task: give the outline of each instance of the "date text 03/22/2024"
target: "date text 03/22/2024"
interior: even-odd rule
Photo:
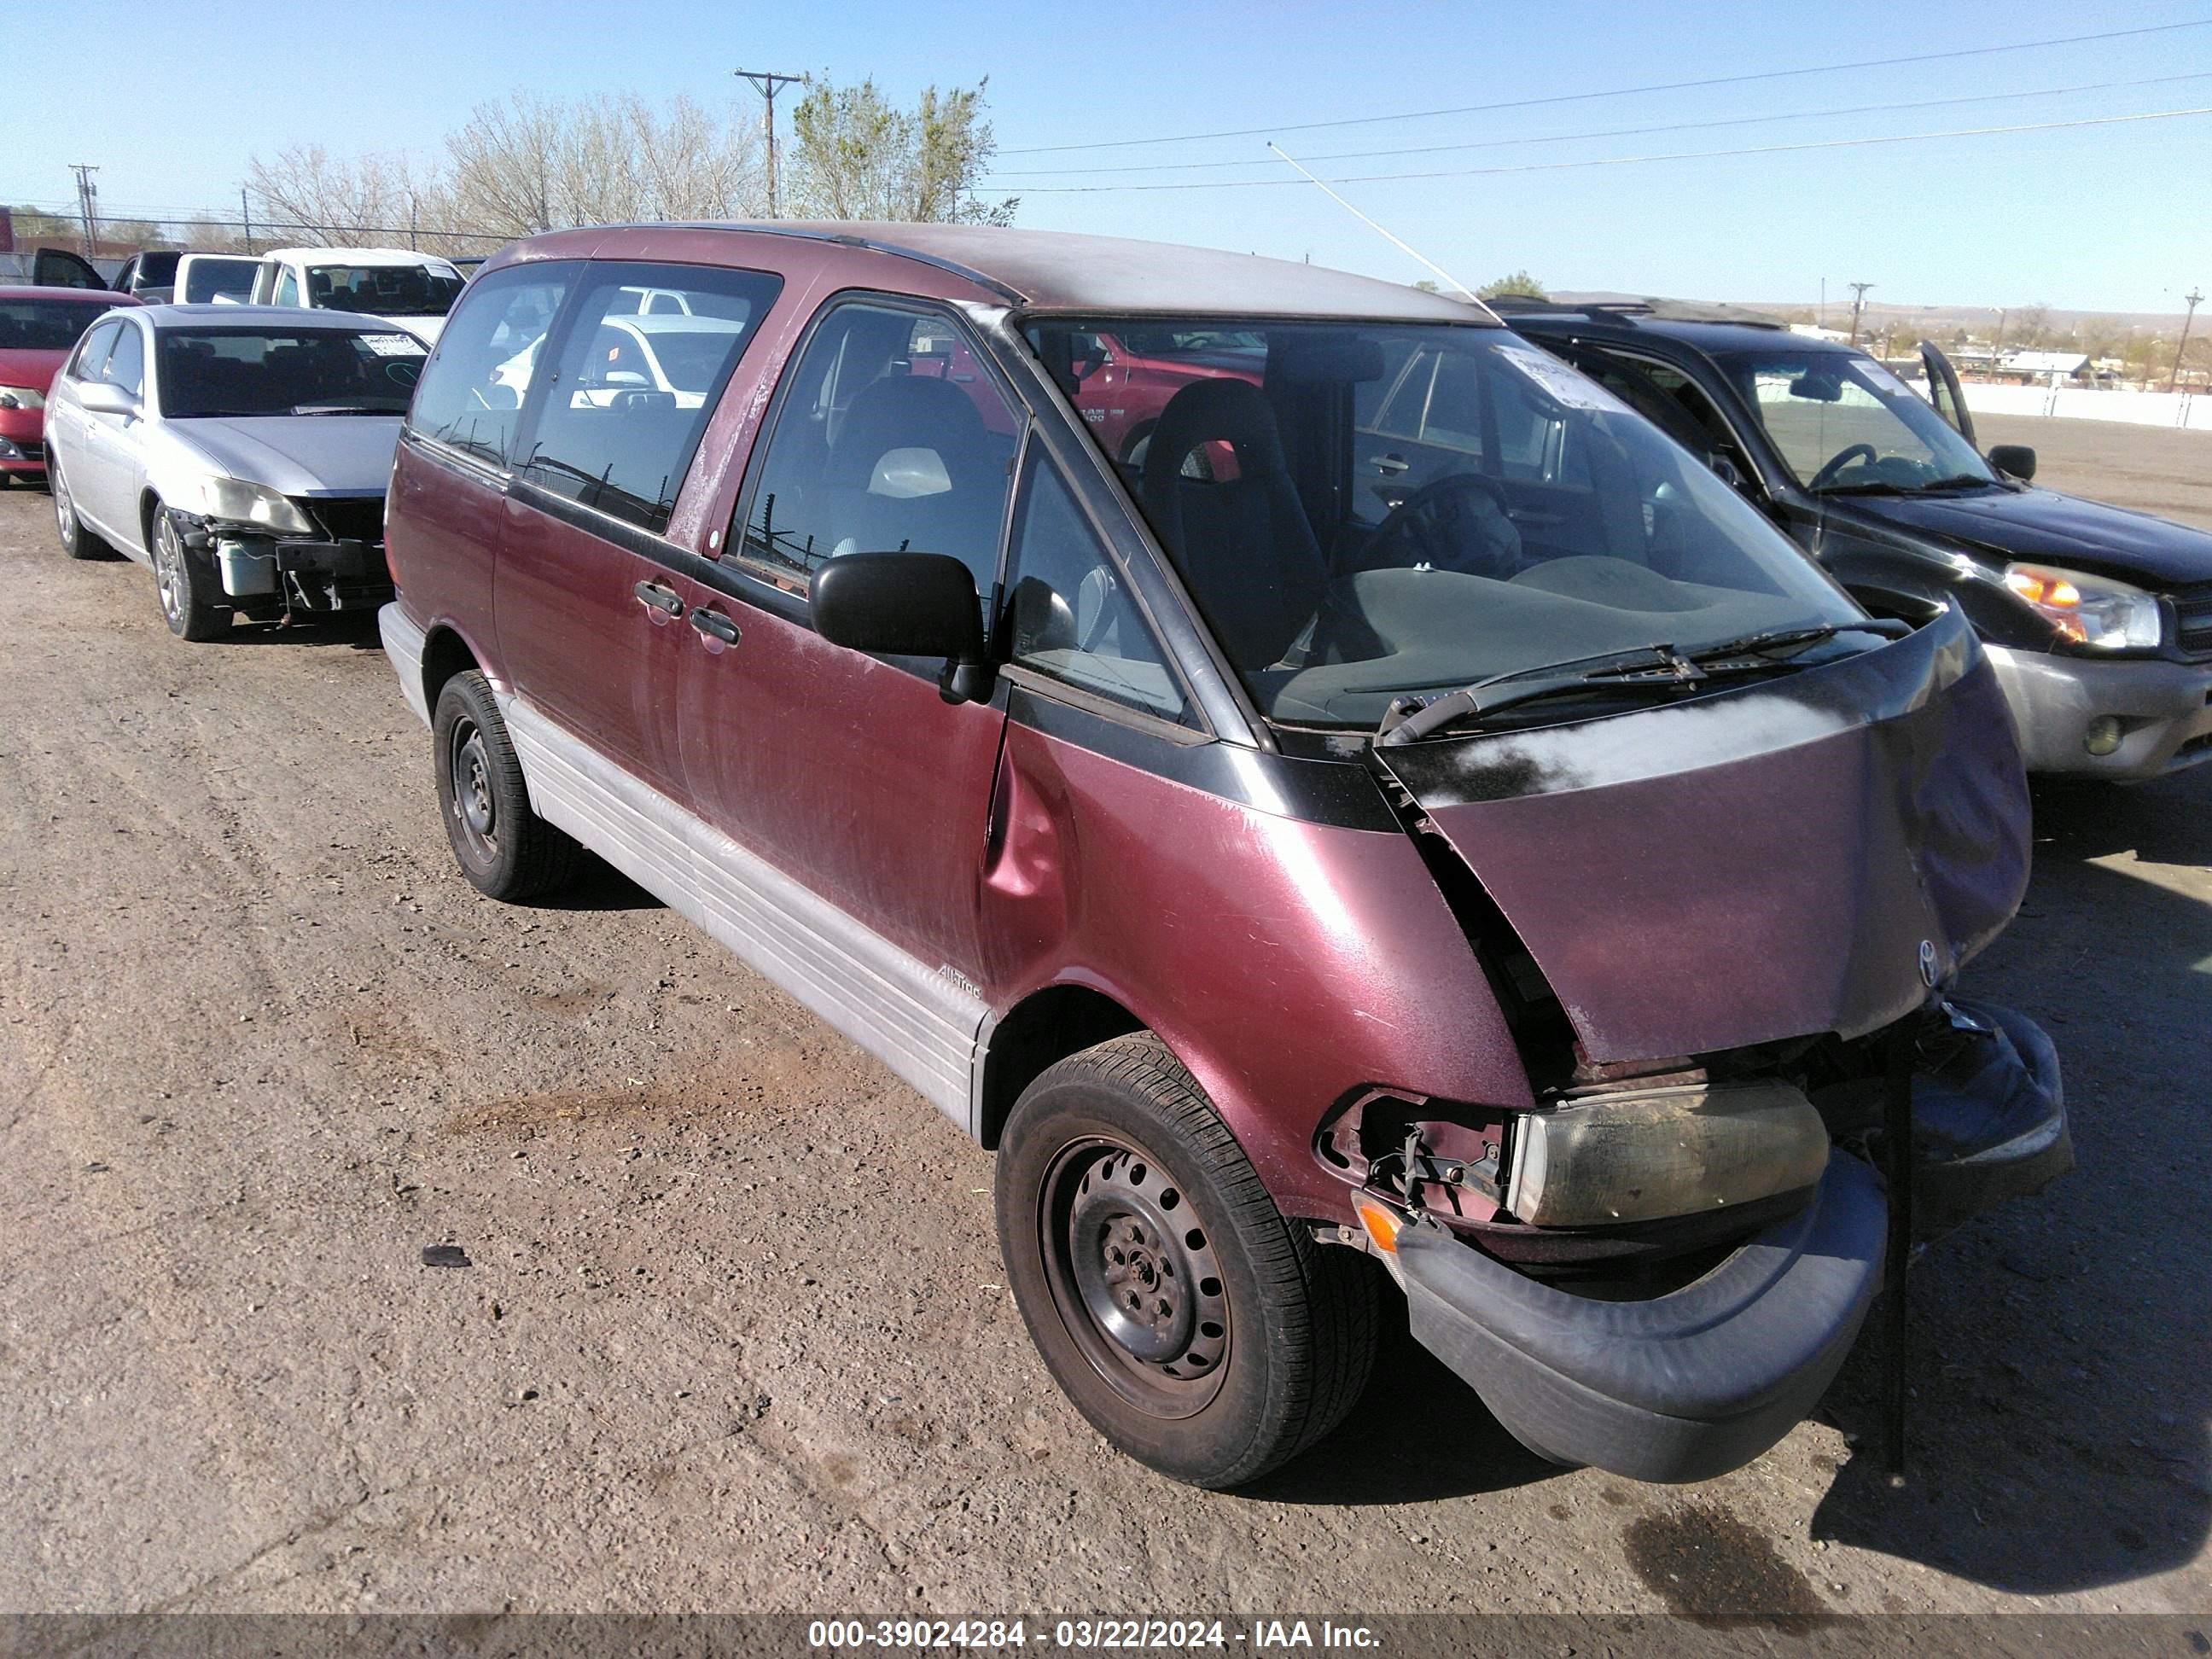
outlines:
[[[1077,1650],[1166,1650],[1234,1648],[1254,1653],[1371,1650],[1380,1645],[1378,1635],[1364,1626],[1299,1619],[1259,1619],[1248,1621],[1108,1618],[1040,1620],[969,1618],[960,1620],[816,1620],[808,1626],[808,1645],[816,1649],[842,1649],[1021,1650],[1028,1646]]]

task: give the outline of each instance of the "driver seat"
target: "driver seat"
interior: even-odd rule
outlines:
[[[1290,475],[1273,411],[1259,388],[1240,378],[1196,380],[1178,392],[1166,405],[1152,430],[1139,481],[1140,498],[1153,526],[1235,663],[1249,672],[1280,663],[1318,614],[1330,583],[1329,571]],[[1209,442],[1226,442],[1234,449],[1238,476],[1218,483],[1186,477],[1182,469],[1192,451]]]

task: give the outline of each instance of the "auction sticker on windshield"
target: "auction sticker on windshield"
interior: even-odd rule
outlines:
[[[388,356],[427,356],[427,348],[413,337],[404,333],[389,334],[367,335],[360,337],[371,351],[376,355]]]
[[[1523,345],[1500,343],[1497,351],[1556,402],[1567,408],[1612,414],[1631,414],[1629,408],[1601,386],[1539,349]]]

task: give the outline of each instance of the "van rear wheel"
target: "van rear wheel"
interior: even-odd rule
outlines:
[[[559,889],[572,878],[582,851],[574,841],[538,816],[531,806],[521,767],[488,682],[480,672],[470,670],[447,679],[438,697],[433,721],[440,804],[450,843],[464,874],[483,894],[506,902],[518,902]]]
[[[1333,1429],[1358,1400],[1372,1364],[1377,1317],[1372,1279],[1349,1252],[1322,1249],[1284,1217],[1197,1083],[1156,1037],[1142,1032],[1095,1046],[1049,1068],[1023,1094],[1005,1129],[995,1178],[996,1218],[1011,1287],[1045,1364],[1078,1408],[1115,1446],[1162,1473],[1196,1486],[1243,1486],[1295,1455]]]

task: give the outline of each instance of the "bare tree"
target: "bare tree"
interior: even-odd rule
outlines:
[[[843,88],[809,76],[806,94],[793,111],[792,153],[785,197],[803,216],[1008,224],[1018,206],[1018,198],[986,203],[976,189],[996,149],[993,129],[983,118],[985,82],[945,93],[926,88],[912,111],[891,105],[871,78]]]
[[[445,186],[434,174],[425,174],[403,155],[367,155],[349,158],[333,158],[319,145],[289,146],[271,161],[252,158],[247,167],[247,189],[257,202],[257,231],[265,223],[269,235],[308,246],[360,243],[365,240],[398,240],[446,220],[451,210]]]
[[[452,216],[461,226],[514,236],[590,223],[743,216],[758,199],[760,173],[754,132],[735,111],[719,117],[686,96],[660,112],[636,95],[563,104],[518,96],[478,107],[465,125],[447,139]]]

